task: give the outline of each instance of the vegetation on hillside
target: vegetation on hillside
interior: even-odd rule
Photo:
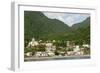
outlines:
[[[25,47],[26,47],[33,37],[37,40],[41,40],[45,41],[50,40],[57,40],[64,41],[62,40],[67,41],[73,41],[76,43],[74,44],[78,44],[80,45],[84,43],[90,44],[90,17],[83,21],[83,22],[76,24],[75,24],[71,27],[70,27],[66,24],[61,21],[60,21],[56,19],[50,19],[45,16],[42,12],[25,11],[24,14],[24,37],[25,35],[24,41]]]

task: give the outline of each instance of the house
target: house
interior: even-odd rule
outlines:
[[[39,43],[43,41],[41,40],[39,40]]]
[[[48,53],[47,52],[43,52],[42,51],[41,56],[44,57],[48,56]]]
[[[83,55],[84,54],[83,51],[79,51],[74,53],[76,54],[74,55]]]
[[[35,55],[37,57],[44,57],[48,56],[48,53],[46,52],[36,52]]]
[[[36,52],[35,55],[37,57],[41,56],[41,52]]]
[[[33,37],[31,43],[30,41],[27,47],[33,47],[38,45],[40,44],[36,41],[35,40]]]
[[[49,53],[48,51],[48,56],[54,56],[56,54],[50,51]]]
[[[33,42],[29,42],[27,48],[30,47],[31,47],[32,43]]]
[[[65,52],[59,51],[59,55],[64,56],[65,56]]]
[[[52,46],[52,51],[55,51],[56,50],[56,46]]]
[[[40,45],[46,45],[46,43],[40,43]]]
[[[75,55],[83,55],[84,53],[83,49],[85,48],[80,48],[79,45],[76,45],[75,50],[74,48]]]
[[[36,41],[35,41],[31,43],[33,44],[32,45],[33,47],[38,45],[40,44]]]
[[[69,51],[68,50],[67,55],[74,55],[75,52],[73,51]]]
[[[32,56],[32,52],[28,52],[24,54],[26,55],[24,56],[30,57],[28,56]]]
[[[74,48],[75,46],[75,45],[74,41],[67,41],[67,48]]]
[[[51,43],[46,43],[46,51],[48,52],[52,50],[52,48],[53,44]]]
[[[88,44],[84,44],[81,46],[89,48],[91,46]]]
[[[74,49],[74,52],[76,52],[80,51],[79,45],[76,45]]]
[[[46,43],[46,47],[52,47],[53,44],[51,43]]]

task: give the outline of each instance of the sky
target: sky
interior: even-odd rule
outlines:
[[[61,13],[47,12],[43,12],[44,15],[51,19],[57,19],[63,22],[69,26],[71,27],[73,24],[82,22],[83,21],[88,17],[91,16],[89,14],[85,14],[73,13]]]

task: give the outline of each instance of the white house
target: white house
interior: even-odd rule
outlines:
[[[52,47],[53,44],[51,43],[46,43],[46,47]]]
[[[27,57],[32,56],[32,52],[29,52],[25,53],[25,56],[29,56]]]
[[[76,45],[74,49],[74,52],[76,52],[80,51],[79,45]]]
[[[84,47],[88,47],[89,49],[90,45],[86,44],[83,44],[82,46]]]
[[[40,44],[36,41],[35,40],[33,37],[31,42],[29,42],[29,43],[27,47],[33,46],[32,47],[39,45]]]
[[[52,48],[53,44],[51,43],[46,43],[46,51],[48,52],[52,50]]]
[[[48,52],[49,57],[50,56],[54,56],[55,54],[52,52]]]
[[[36,41],[35,41],[31,44],[35,46],[36,46],[40,44]]]
[[[36,52],[35,55],[37,57],[43,56],[42,57],[48,56],[48,53],[46,52]]]
[[[56,50],[56,46],[52,46],[52,51],[55,51]]]
[[[42,51],[41,56],[46,57],[44,56],[48,56],[48,53],[47,52],[43,52]]]

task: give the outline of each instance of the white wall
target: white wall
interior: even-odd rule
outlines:
[[[11,0],[1,0],[0,3],[0,73],[11,73],[13,72],[9,70],[10,66],[10,60],[11,56],[10,58],[11,48],[11,43],[10,39],[11,40],[10,36],[11,32]],[[98,49],[100,49],[99,46],[100,42],[100,32],[99,34],[100,28],[100,24],[99,26],[100,22],[99,20],[100,18],[100,6],[99,2],[100,4],[99,0],[20,0],[18,1],[33,2],[39,4],[45,3],[45,4],[49,5],[53,4],[51,5],[64,5],[68,4],[81,5],[96,6],[98,9],[97,14],[97,18],[98,22],[97,20],[98,23],[96,24],[97,28],[95,29],[97,29],[96,34],[97,32],[97,37],[96,44],[98,45]],[[65,69],[67,68],[55,69],[57,68],[50,70],[52,69],[44,70],[34,71],[30,71],[30,73],[36,72],[37,73],[53,73],[55,72],[60,73],[64,72],[65,73],[69,72],[72,73],[74,72],[75,73],[99,73],[98,68],[99,68],[100,68],[100,67],[82,67],[78,68],[72,67],[74,68],[68,67],[70,68]],[[27,71],[25,72],[21,72],[24,73],[29,72]],[[100,60],[98,57],[98,61],[100,61]],[[97,52],[98,54],[100,50]],[[99,57],[100,57],[99,55],[100,55],[99,53],[98,56]],[[19,0],[15,0],[17,1]],[[100,66],[100,62],[99,65]]]

